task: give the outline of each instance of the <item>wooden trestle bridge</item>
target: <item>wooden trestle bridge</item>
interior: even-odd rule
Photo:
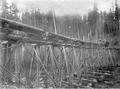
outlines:
[[[0,61],[1,61],[0,65],[1,69],[5,69],[3,70],[1,75],[4,76],[1,78],[3,82],[10,81],[9,83],[13,82],[13,79],[19,86],[19,87],[27,85],[27,86],[32,87],[37,87],[42,86],[40,79],[44,78],[44,82],[48,83],[48,79],[51,84],[51,86],[56,87],[60,87],[64,86],[62,82],[67,78],[68,75],[70,79],[75,74],[79,77],[83,74],[85,74],[93,70],[107,66],[113,66],[118,64],[117,54],[117,50],[119,50],[118,46],[114,47],[109,45],[106,45],[106,43],[99,43],[87,42],[76,39],[74,39],[54,33],[46,32],[43,29],[30,26],[14,21],[3,18],[0,18],[0,25],[1,23],[0,32],[0,41],[1,39],[0,48],[1,51],[0,56]],[[22,82],[24,77],[26,79],[26,83]],[[45,84],[47,88],[49,84]]]

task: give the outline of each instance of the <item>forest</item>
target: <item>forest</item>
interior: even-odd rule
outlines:
[[[27,11],[24,11],[24,13],[20,13],[15,3],[15,1],[10,5],[9,6],[6,0],[3,0],[2,7],[3,8],[2,11],[1,17],[9,19],[16,21],[22,22],[22,23],[30,25],[41,28],[46,31],[55,33],[54,32],[55,27],[56,27],[57,31],[57,34],[61,34],[72,38],[77,38],[83,40],[83,39],[86,40],[90,41],[103,40],[105,39],[106,33],[115,33],[112,31],[117,31],[115,27],[118,23],[119,17],[119,7],[117,6],[114,8],[110,9],[108,13],[104,11],[105,12],[98,12],[98,9],[96,4],[94,5],[93,10],[89,11],[88,14],[86,14],[82,16],[75,14],[77,15],[72,15],[58,16],[54,16],[53,10],[46,13],[44,13],[38,9],[31,9]],[[55,26],[54,27],[54,18],[55,20]],[[109,32],[107,29],[109,29],[110,28]],[[107,22],[107,27],[106,25]],[[113,24],[115,25],[112,25]]]
[[[118,77],[118,72],[116,75],[111,73],[111,71],[101,70],[103,67],[103,70],[105,66],[109,66],[113,73],[112,67],[118,65],[119,57],[120,50],[100,49],[86,49],[70,47],[66,47],[62,46],[63,47],[58,47],[51,45],[40,45],[34,46],[31,44],[26,43],[18,44],[19,46],[12,48],[9,47],[17,45],[15,44],[9,44],[9,43],[2,46],[5,47],[3,50],[0,46],[1,57],[0,61],[1,61],[0,65],[4,66],[1,69],[0,73],[1,77],[0,76],[0,81],[2,81],[3,85],[12,85],[17,86],[17,88],[37,88],[41,87],[48,88],[79,88],[96,87],[104,88],[108,87],[113,84],[113,81],[120,81]],[[115,8],[110,9],[109,12],[103,12],[98,11],[98,9],[97,4],[94,4],[93,9],[86,14],[82,16],[75,14],[77,15],[70,15],[58,16],[52,11],[46,12],[48,13],[43,13],[40,8],[38,9],[32,9],[25,11],[21,13],[18,8],[15,1],[14,1],[9,5],[6,0],[2,0],[2,13],[0,14],[1,18],[9,19],[10,20],[25,24],[39,28],[47,32],[58,34],[71,38],[73,38],[77,39],[81,41],[87,42],[98,43],[96,44],[102,43],[106,44],[106,47],[111,46],[113,47],[119,45],[119,40],[120,42],[119,35],[119,25],[120,13],[120,9],[117,4],[115,4]],[[107,85],[99,85],[99,82],[103,82]],[[108,79],[108,76],[113,78]],[[94,72],[92,71],[95,70]]]
[[[20,13],[14,1],[10,6],[9,4],[4,0],[2,8],[3,8],[2,17],[5,18],[21,22],[25,24],[26,24],[41,28],[46,31],[53,32],[53,33],[55,32],[54,29],[56,27],[57,31],[57,34],[61,34],[72,38],[77,38],[82,40],[95,41],[99,39],[99,40],[103,40],[105,39],[104,30],[105,25],[104,24],[106,19],[108,18],[112,18],[111,16],[113,15],[114,17],[114,14],[112,10],[108,13],[104,12],[98,12],[97,5],[95,5],[92,11],[88,11],[90,12],[86,15],[82,16],[78,15],[74,15],[58,16],[54,16],[54,15],[53,11],[49,11],[48,13],[43,13],[39,10],[41,9],[33,9],[26,11],[20,15],[18,14]],[[55,19],[55,23],[56,25],[55,27],[54,24],[54,17]]]

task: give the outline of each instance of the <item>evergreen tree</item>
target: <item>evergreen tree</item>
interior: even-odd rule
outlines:
[[[96,23],[98,19],[98,14],[99,16],[97,6],[95,3],[93,10],[88,13],[88,21],[89,25],[91,25],[92,26],[96,24],[94,23]]]
[[[5,18],[17,21],[19,21],[19,17],[18,16],[19,10],[18,9],[15,1],[11,3],[13,4],[9,5],[6,0],[2,0],[2,17]]]
[[[18,9],[15,1],[13,2],[12,3],[9,8],[10,8],[10,13],[9,11],[10,17],[8,18],[16,21],[20,20],[19,19],[18,14],[19,10]]]
[[[2,12],[1,17],[5,18],[9,18],[9,8],[8,4],[6,0],[2,0],[1,3],[2,1]]]
[[[107,15],[106,20],[105,18],[104,29],[105,34],[111,35],[112,36],[116,36],[119,31],[119,21],[120,19],[119,14],[120,16],[119,12],[120,14],[120,9],[116,3],[115,7],[115,11],[113,12],[114,11],[110,11]]]
[[[89,27],[91,30],[91,36],[95,38],[95,37],[97,34],[97,23],[99,19],[99,15],[98,10],[96,3],[94,3],[94,7],[93,10],[88,13],[88,23]]]

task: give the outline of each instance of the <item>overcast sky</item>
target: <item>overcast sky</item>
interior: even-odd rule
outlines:
[[[44,12],[46,12],[52,9],[53,10],[56,12],[54,13],[58,15],[73,14],[78,14],[82,15],[87,13],[88,11],[92,10],[94,3],[94,1],[97,3],[99,11],[107,11],[111,8],[112,8],[113,5],[115,0],[17,0],[13,0],[16,1],[18,7],[20,11],[22,11],[27,10],[33,8],[39,8]],[[8,0],[9,4],[12,0]]]

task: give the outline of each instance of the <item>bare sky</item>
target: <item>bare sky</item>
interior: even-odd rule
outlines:
[[[113,3],[114,5],[114,0],[15,0],[13,1],[17,1],[16,2],[20,11],[29,10],[27,9],[35,8],[39,8],[44,12],[46,12],[52,9],[53,10],[56,12],[54,13],[58,15],[73,14],[78,14],[82,15],[87,13],[88,11],[92,10],[94,3],[94,1],[97,3],[99,11],[108,11],[111,7],[112,9]],[[9,4],[12,1],[14,0],[12,0],[8,0]]]

